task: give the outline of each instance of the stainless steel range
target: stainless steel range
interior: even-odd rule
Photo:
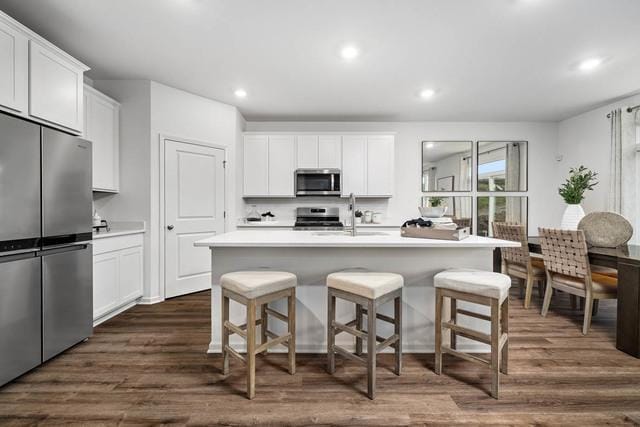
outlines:
[[[294,230],[343,230],[344,226],[339,217],[339,208],[335,207],[328,208],[318,207],[300,207],[296,209],[296,221],[294,226]]]

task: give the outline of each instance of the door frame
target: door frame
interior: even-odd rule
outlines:
[[[223,189],[224,187],[223,201],[225,214],[224,221],[224,232],[227,232],[229,217],[226,213],[228,204],[227,198],[229,193],[228,188],[227,167],[228,161],[227,156],[228,154],[226,146],[219,144],[168,135],[166,134],[160,134],[160,150],[159,169],[160,175],[159,198],[159,214],[160,225],[158,230],[159,246],[159,273],[158,277],[159,281],[160,298],[163,302],[166,298],[166,243],[165,235],[166,225],[165,184],[166,174],[165,169],[166,163],[166,147],[168,141],[205,147],[223,150],[224,156],[224,178]]]

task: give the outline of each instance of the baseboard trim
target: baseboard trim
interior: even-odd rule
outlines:
[[[133,307],[139,303],[139,300],[134,300],[110,312],[103,315],[97,319],[93,321],[93,326],[95,327],[106,321],[127,310]]]
[[[165,301],[163,300],[165,299],[160,296],[155,296],[151,297],[144,297],[140,299],[139,304],[146,305],[150,305],[159,303]]]

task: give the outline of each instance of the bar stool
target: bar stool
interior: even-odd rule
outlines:
[[[511,284],[511,278],[503,274],[477,270],[457,269],[444,271],[435,275],[434,280],[434,285],[436,289],[435,340],[435,373],[440,375],[442,371],[442,354],[447,353],[468,361],[476,362],[490,366],[492,371],[492,381],[491,394],[493,398],[499,399],[499,373],[508,374],[508,294]],[[456,349],[456,335],[487,344],[491,346],[490,360],[470,354],[461,352]],[[491,322],[491,333],[487,334],[459,325],[457,319],[457,315],[463,315]],[[492,313],[488,316],[471,311],[457,308],[457,300],[459,300],[490,307]],[[450,298],[451,308],[450,320],[442,320],[443,302],[445,297]],[[443,346],[442,339],[442,328],[448,329],[450,333],[450,347]]]
[[[339,272],[327,275],[328,299],[328,370],[330,374],[335,374],[335,355],[338,354],[344,357],[361,363],[367,366],[368,386],[368,397],[374,400],[376,385],[376,354],[391,345],[395,350],[395,374],[400,376],[401,368],[402,342],[402,290],[404,281],[401,275],[390,273],[366,272]],[[336,322],[336,297],[356,304],[356,319],[345,324]],[[343,331],[356,337],[356,353],[352,353],[335,344],[335,336]],[[387,338],[379,337],[376,332],[376,318],[394,324],[394,334]],[[392,300],[394,301],[394,318],[376,312],[378,307]],[[362,348],[363,340],[367,340],[367,355],[366,359],[362,357]],[[363,315],[367,315],[367,331],[363,330]]]
[[[295,301],[297,278],[292,272],[266,271],[244,271],[228,273],[221,276],[220,281],[222,289],[222,340],[223,374],[227,375],[229,371],[229,359],[230,355],[244,362],[247,368],[247,395],[249,399],[253,399],[255,395],[255,356],[260,353],[265,352],[272,347],[280,344],[288,346],[288,368],[291,375],[295,374]],[[229,303],[231,299],[246,306],[247,312],[245,324],[237,326],[229,321]],[[230,334],[236,334],[246,339],[247,343],[247,351],[244,357],[228,345]],[[279,336],[268,330],[268,319],[269,315],[288,324],[288,330],[286,334]],[[288,311],[287,316],[268,307],[268,303],[284,298],[288,298]],[[256,325],[261,325],[261,344],[256,348]],[[256,319],[256,307],[261,308],[261,319]]]

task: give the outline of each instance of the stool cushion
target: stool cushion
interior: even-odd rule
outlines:
[[[447,289],[465,293],[497,299],[501,302],[508,296],[509,289],[511,286],[511,278],[504,274],[478,270],[466,269],[451,269],[436,274],[434,278],[434,286],[437,288]]]
[[[370,299],[375,299],[403,287],[404,281],[403,276],[394,273],[372,272],[338,272],[327,275],[327,286],[331,288],[337,289],[364,297]]]
[[[297,283],[297,279],[296,275],[286,272],[265,270],[263,271],[245,271],[233,272],[222,275],[220,279],[221,287],[241,295],[248,299],[252,299],[275,292],[295,287]]]

